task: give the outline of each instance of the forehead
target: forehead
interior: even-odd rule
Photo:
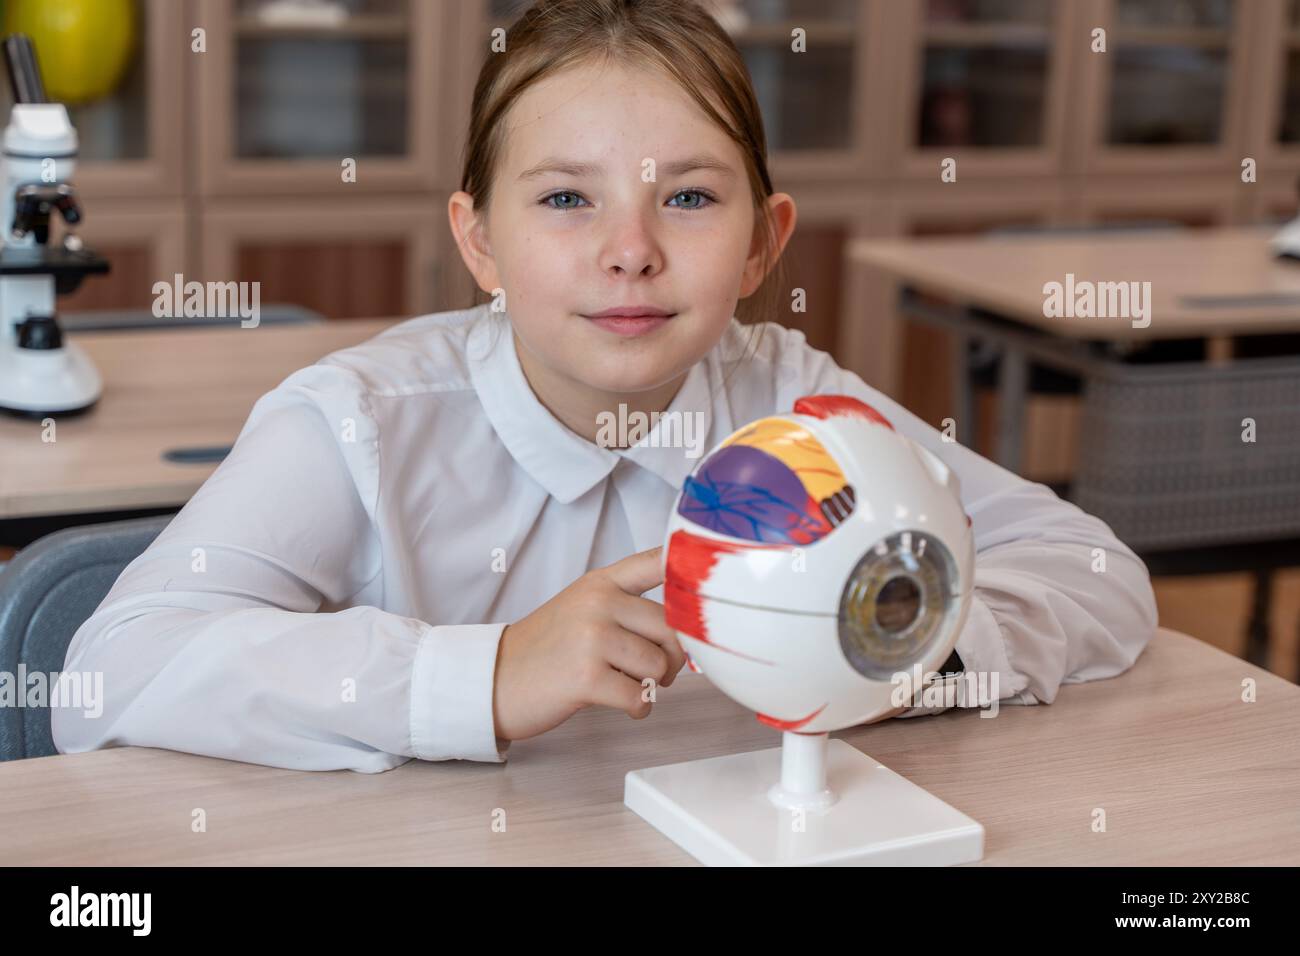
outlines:
[[[578,159],[598,161],[605,156],[620,156],[639,163],[640,158],[700,151],[704,147],[739,171],[744,161],[734,141],[710,119],[693,97],[674,79],[657,70],[611,63],[579,65],[547,77],[527,89],[515,102],[504,119],[506,131],[502,161],[503,169],[510,177],[545,156],[560,153]]]

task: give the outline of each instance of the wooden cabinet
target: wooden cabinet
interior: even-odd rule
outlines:
[[[1249,114],[1246,154],[1258,160],[1258,183],[1243,190],[1249,217],[1267,221],[1277,218],[1279,205],[1293,208],[1300,185],[1300,0],[1263,0],[1256,8],[1252,86],[1259,103]]]
[[[173,275],[187,272],[186,238],[187,218],[184,205],[180,199],[113,198],[91,200],[85,220],[77,230],[85,243],[110,261],[112,270],[106,275],[87,276],[75,293],[58,298],[59,311],[74,311],[88,309],[151,309],[154,300],[153,285],[159,281],[172,282]],[[57,240],[66,230],[56,221],[53,232]]]
[[[1273,39],[1272,47],[1274,54],[1279,56],[1279,73],[1274,86],[1275,91],[1274,110],[1269,118],[1273,120],[1271,135],[1285,157],[1300,165],[1300,0],[1290,0],[1281,10],[1282,21],[1276,30],[1270,29],[1266,36]],[[1276,22],[1262,17],[1262,21],[1268,29]]]
[[[1235,169],[1239,164],[1249,102],[1247,96],[1253,19],[1259,6],[1237,0],[1088,0],[1079,7],[1076,34],[1082,48],[1079,76],[1081,129],[1085,137],[1081,154],[1087,171],[1129,173]],[[1093,52],[1094,31],[1105,31],[1105,52]]]
[[[1067,112],[1067,77],[1075,50],[1070,29],[1076,4],[1071,0],[909,0],[889,6],[888,30],[897,38],[891,47],[897,50],[893,71],[899,90],[897,104],[901,114],[890,132],[896,144],[898,171],[909,176],[938,180],[941,161],[953,159],[958,175],[1028,175],[1050,173],[1061,167]]]
[[[763,118],[768,145],[770,170],[775,180],[855,179],[883,169],[884,156],[872,132],[885,121],[884,78],[877,69],[882,63],[871,54],[882,38],[881,5],[841,0],[792,0],[786,3],[746,0],[718,6],[723,11],[721,21],[741,52],[752,79]]]
[[[207,35],[207,52],[192,54],[197,112],[195,147],[200,190],[205,196],[310,195],[325,199],[357,192],[413,192],[433,189],[446,154],[436,148],[446,98],[440,96],[449,48],[441,41],[446,29],[448,5],[420,0],[359,0],[350,4],[351,16],[333,26],[270,15],[277,7],[262,0],[199,0],[195,12]],[[344,165],[355,162],[355,179],[345,175]]]
[[[296,199],[245,199],[210,204],[202,213],[202,281],[226,281],[229,277],[259,282],[261,303],[294,303],[314,310],[329,318],[389,317],[429,311],[443,278],[438,269],[437,241],[439,217],[433,201],[414,203],[403,197],[350,197],[318,205]],[[412,303],[426,303],[426,308],[410,309]]]
[[[449,178],[454,157],[445,137],[454,110],[446,91],[453,83],[455,5],[441,0],[346,0],[350,16],[335,24],[286,20],[261,0],[137,0],[136,56],[117,90],[97,102],[69,107],[82,146],[76,181],[87,215],[79,233],[113,264],[109,276],[89,278],[60,308],[148,308],[153,283],[181,274],[187,279],[260,281],[262,302],[293,301],[334,317],[416,314],[451,307],[464,298],[464,284],[454,273],[445,209],[448,194],[437,185]]]
[[[763,111],[774,183],[798,201],[801,218],[786,259],[789,285],[808,294],[808,312],[775,314],[878,387],[896,395],[906,376],[903,340],[885,289],[843,262],[845,244],[859,237],[986,229],[1030,220],[1064,225],[1162,219],[1191,226],[1281,219],[1294,209],[1300,170],[1300,0],[708,0],[742,52]],[[391,312],[410,315],[471,304],[475,289],[452,244],[445,203],[457,187],[473,85],[496,28],[506,26],[528,0],[341,0],[348,16],[336,23],[287,22],[262,0],[138,0],[139,56],[118,90],[98,103],[72,108],[83,146],[77,181],[87,206],[86,238],[111,254],[116,275],[88,282],[65,307],[138,305],[140,276],[262,281],[264,297],[292,298],[333,317]],[[1257,182],[1242,182],[1241,163],[1256,160]],[[956,182],[940,179],[943,160],[955,160]],[[1092,50],[1097,29],[1105,30],[1106,52]],[[355,182],[342,175],[348,158],[357,161]]]
[[[1190,173],[1174,177],[1144,175],[1136,177],[1116,176],[1090,178],[1082,182],[1069,199],[1072,220],[1081,224],[1125,223],[1135,225],[1165,225],[1200,227],[1231,224],[1240,221],[1238,205],[1240,177],[1231,171],[1221,173]]]
[[[85,218],[76,230],[86,243],[109,259],[113,270],[107,275],[88,276],[75,293],[58,299],[60,310],[151,308],[153,283],[189,268],[184,158],[184,105],[185,47],[180,41],[185,28],[184,4],[169,0],[135,0],[133,47],[128,67],[113,91],[93,101],[68,105],[68,113],[79,139],[79,159],[75,179]],[[0,115],[7,121],[12,104],[8,81],[0,82]],[[51,225],[56,242],[68,230],[58,218]],[[36,55],[41,62],[40,38]]]
[[[450,6],[421,0],[354,0],[345,6],[348,15],[333,24],[283,16],[280,7],[260,0],[198,0],[194,10],[208,34],[208,50],[194,59],[195,99],[202,119],[195,127],[199,266],[206,280],[259,281],[262,302],[293,302],[334,318],[420,314],[442,307],[438,247],[437,184],[448,156],[436,147],[447,101],[439,93],[448,77],[447,58],[453,51],[444,41]]]
[[[68,105],[68,113],[79,139],[79,161],[75,179],[79,192],[93,199],[136,197],[180,197],[184,190],[184,77],[186,48],[181,41],[184,30],[184,4],[168,0],[135,0],[134,33],[129,64],[114,91],[93,101]],[[12,104],[8,79],[0,80],[0,116],[7,122]],[[42,62],[40,37],[35,44],[38,62]],[[88,213],[88,222],[97,217],[93,206]]]

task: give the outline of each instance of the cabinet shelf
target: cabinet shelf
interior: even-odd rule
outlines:
[[[789,43],[793,29],[799,28],[804,29],[809,43],[853,44],[857,36],[857,27],[851,22],[833,21],[754,23],[728,33],[737,46],[752,44]]]
[[[1047,46],[1052,38],[1049,30],[1043,25],[1027,23],[1001,22],[959,23],[930,23],[925,26],[922,36],[926,46],[945,47],[970,47]]]
[[[1112,35],[1114,41],[1120,45],[1175,47],[1187,47],[1199,49],[1226,49],[1232,45],[1232,36],[1230,31],[1218,28],[1205,28],[1127,27],[1116,27]]]
[[[284,23],[263,20],[254,16],[245,15],[235,18],[234,30],[237,37],[275,38],[279,37],[294,38],[389,39],[403,39],[409,35],[410,25],[405,17],[392,15],[359,15],[350,17],[336,24]]]

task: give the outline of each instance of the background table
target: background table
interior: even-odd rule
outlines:
[[[1207,358],[1215,363],[1232,359],[1234,336],[1300,331],[1300,262],[1279,261],[1267,243],[1275,228],[1244,227],[1194,230],[1144,230],[1133,232],[1047,232],[989,236],[857,241],[848,248],[849,261],[879,269],[904,284],[898,308],[903,316],[940,325],[952,334],[953,353],[949,367],[954,379],[953,412],[960,442],[970,444],[973,405],[967,343],[986,338],[999,346],[999,425],[994,457],[1007,468],[1020,470],[1029,358],[1068,368],[1087,366],[1087,354],[1077,342],[1107,343],[1118,355],[1141,343],[1164,339],[1206,338]],[[1045,316],[1045,283],[1064,283],[1069,273],[1079,282],[1151,282],[1150,325],[1136,329],[1129,318]],[[955,304],[949,308],[921,298],[932,294]],[[980,313],[990,313],[1009,322],[1000,323]]]
[[[217,462],[181,464],[163,459],[167,449],[228,446],[235,440],[256,400],[290,374],[331,352],[364,341],[400,319],[374,319],[307,325],[130,332],[73,333],[71,339],[86,349],[104,377],[104,394],[97,406],[80,416],[56,416],[56,442],[43,442],[41,421],[0,415],[0,521],[48,516],[180,508],[215,469]],[[0,539],[0,544],[25,544],[42,531],[60,526],[58,522],[25,522],[23,533]],[[79,517],[65,523],[84,523]]]
[[[860,240],[847,252],[851,263],[880,270],[900,283],[899,314],[909,319],[940,327],[950,334],[951,352],[937,363],[954,382],[950,411],[959,443],[973,446],[974,400],[970,345],[992,345],[997,357],[997,421],[991,457],[1012,471],[1022,471],[1027,398],[1033,366],[1063,371],[1085,382],[1101,365],[1155,340],[1205,339],[1205,359],[1211,366],[1231,362],[1240,343],[1250,336],[1300,333],[1300,262],[1277,259],[1269,245],[1275,226],[1204,229],[1072,230],[898,240]],[[1156,575],[1251,572],[1255,587],[1249,621],[1245,624],[1247,657],[1260,664],[1267,659],[1274,574],[1300,562],[1300,538],[1243,534],[1236,541],[1156,547],[1126,538]],[[1151,282],[1150,325],[1136,329],[1129,318],[1045,316],[1043,286],[1049,282],[1064,283],[1069,273],[1079,282]],[[1063,498],[1072,496],[1068,482],[1052,486]]]
[[[849,259],[881,268],[915,287],[949,296],[1054,334],[1083,339],[1134,340],[1196,336],[1226,336],[1300,330],[1300,262],[1277,260],[1267,244],[1277,227],[1236,227],[1214,229],[1029,232],[977,237],[933,237],[918,239],[858,240],[848,248]],[[1045,282],[1064,282],[1067,272],[1077,281],[1151,281],[1153,321],[1148,328],[1133,328],[1129,320],[1043,316]]]
[[[643,722],[609,710],[585,710],[549,734],[512,744],[507,764],[412,761],[384,774],[291,771],[150,749],[123,748],[0,764],[0,865],[229,864],[686,864],[694,860],[621,804],[627,770],[778,745],[780,737],[700,677],[684,672]],[[986,828],[985,864],[1300,865],[1300,688],[1185,635],[1162,629],[1132,670],[1116,679],[1063,687],[1053,705],[1003,706],[993,719],[968,710],[884,722],[835,734],[979,821]],[[191,832],[192,811],[205,810],[207,832]],[[1241,701],[1244,678],[1257,682],[1256,702]],[[1096,808],[1106,811],[1106,833],[1092,832]],[[505,811],[505,832],[493,832],[498,811]]]

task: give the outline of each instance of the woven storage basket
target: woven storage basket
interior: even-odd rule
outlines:
[[[1079,467],[1070,497],[1081,507],[1106,521],[1119,538],[1134,549],[1160,550],[1179,547],[1300,536],[1300,355],[1240,360],[1222,365],[1183,363],[1144,366],[1106,363],[1087,379],[1082,414]],[[1255,442],[1242,441],[1247,417],[1255,422]]]

